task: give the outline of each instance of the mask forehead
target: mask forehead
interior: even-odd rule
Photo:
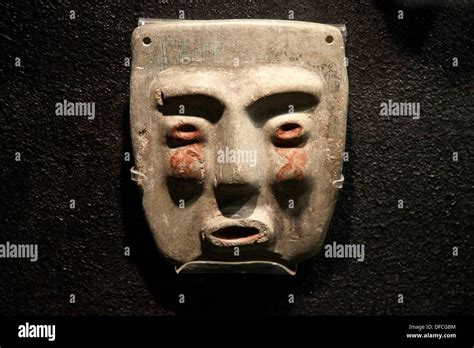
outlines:
[[[346,120],[348,89],[343,37],[339,29],[333,26],[305,22],[264,20],[236,20],[190,21],[153,21],[134,30],[132,37],[133,60],[131,80],[131,134],[135,157],[135,169],[140,174],[146,215],[158,246],[168,259],[178,265],[192,261],[216,258],[226,259],[225,253],[208,252],[202,241],[209,226],[227,228],[230,219],[220,216],[218,199],[232,200],[234,190],[224,178],[228,172],[241,172],[232,183],[242,185],[236,195],[248,192],[249,202],[254,200],[251,218],[237,222],[261,232],[260,240],[256,240],[250,260],[264,259],[289,264],[297,262],[317,252],[323,240],[336,198],[337,183],[341,176]],[[248,120],[254,109],[261,113],[258,101],[265,100],[266,113],[271,112],[271,105],[281,103],[286,94],[305,102],[312,99],[317,108],[303,117],[286,117],[286,123],[297,127],[283,132],[283,138],[310,128],[314,135],[304,148],[275,148],[259,139],[259,134],[279,125],[278,117],[261,125],[254,119]],[[161,107],[174,97],[188,96],[201,96],[197,103],[215,105],[216,118],[180,117],[178,111],[171,117],[167,117]],[[172,184],[186,191],[196,190],[199,204],[188,205],[184,216],[172,199],[168,177],[181,177],[184,172],[195,184],[184,183]],[[230,167],[216,163],[216,153],[225,149],[222,159],[233,155],[226,150],[238,148],[255,151],[255,158],[244,152],[246,159],[257,159],[260,166],[244,165]],[[176,149],[164,140],[170,133],[184,135],[177,125],[190,121],[191,133],[203,141]],[[306,205],[296,221],[294,216],[274,217],[282,207],[279,200],[292,201],[292,191],[298,191]],[[292,187],[292,179],[309,181]],[[216,187],[224,187],[230,192],[216,192]],[[188,228],[183,222],[187,219],[194,221]],[[257,248],[260,242],[268,247]]]
[[[329,87],[333,120],[332,127],[335,137],[340,136],[339,128],[345,133],[345,120],[347,108],[348,90],[347,72],[344,63],[345,53],[342,32],[334,26],[305,22],[269,20],[222,20],[204,21],[170,20],[172,21],[153,22],[136,28],[132,35],[132,43],[131,110],[132,124],[142,125],[146,120],[138,106],[148,95],[146,88],[161,71],[171,68],[196,67],[223,68],[252,67],[262,64],[284,64],[306,68],[322,75]]]

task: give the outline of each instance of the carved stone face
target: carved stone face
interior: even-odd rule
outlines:
[[[135,169],[143,195],[143,206],[153,235],[162,254],[176,266],[198,260],[225,261],[271,261],[286,265],[293,265],[317,253],[322,245],[335,203],[341,176],[347,102],[347,76],[344,64],[344,41],[339,29],[332,26],[309,23],[284,21],[224,20],[220,21],[164,21],[138,27],[133,34],[133,65],[131,83],[131,128],[135,159]]]

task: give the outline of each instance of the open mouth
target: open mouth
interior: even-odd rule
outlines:
[[[204,232],[203,237],[216,246],[236,246],[247,245],[257,243],[262,243],[268,240],[270,233],[269,229],[266,225],[258,226],[262,223],[257,224],[233,225],[224,226],[212,231]]]
[[[252,240],[259,237],[259,232],[257,228],[253,227],[229,226],[216,231],[212,235],[216,238],[229,241],[236,240],[243,240],[241,241]]]

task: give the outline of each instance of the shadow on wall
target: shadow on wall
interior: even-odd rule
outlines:
[[[474,0],[397,0],[391,1],[375,0],[375,5],[383,14],[385,23],[391,38],[403,51],[407,51],[417,56],[426,65],[441,69],[445,77],[450,80],[454,86],[462,86],[471,82],[471,74],[474,70],[474,61],[472,57],[472,40],[474,28],[472,24],[474,17]],[[403,11],[403,20],[398,19],[399,11]],[[434,62],[433,56],[443,58]]]
[[[121,188],[122,218],[125,232],[124,244],[131,247],[131,261],[137,268],[146,286],[155,299],[157,308],[166,309],[177,314],[218,316],[233,317],[248,317],[250,313],[283,315],[290,314],[295,305],[289,303],[289,295],[292,294],[299,299],[310,293],[312,297],[318,298],[319,293],[329,282],[336,266],[341,273],[347,268],[347,260],[341,260],[336,263],[323,257],[324,251],[312,259],[300,265],[296,277],[275,275],[203,274],[176,274],[173,267],[161,258],[147,224],[141,202],[140,193],[136,184],[130,178],[130,168],[133,162],[124,162],[121,172],[122,181]],[[350,191],[340,195],[326,242],[331,244],[333,239],[340,243],[344,243],[349,239],[350,223],[349,213],[351,209]],[[129,119],[129,104],[123,108],[123,150],[132,153]],[[179,303],[179,294],[185,294],[185,304]],[[346,178],[349,187],[351,187],[350,169]]]
[[[424,5],[428,1],[412,0],[399,0],[393,1],[375,0],[375,5],[383,12],[385,23],[391,35],[392,39],[404,49],[408,49],[414,53],[420,50],[431,31],[433,24],[438,12],[435,8],[439,7],[432,4],[437,2],[431,0],[432,6]]]

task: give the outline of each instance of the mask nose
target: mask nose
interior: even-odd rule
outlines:
[[[258,130],[248,117],[244,110],[240,110],[239,107],[231,107],[224,116],[226,123],[226,127],[219,130],[218,134],[217,159],[215,162],[214,173],[215,178],[214,187],[215,198],[219,209],[224,217],[237,219],[243,219],[249,217],[255,209],[259,192],[261,177],[263,173],[261,160],[258,156],[260,147]]]
[[[247,115],[242,112],[230,112],[226,115],[226,126],[218,130],[218,134],[217,157],[215,163],[214,172],[216,184],[237,184],[258,186],[262,172],[262,159],[260,155],[261,147],[258,130],[252,123]]]

